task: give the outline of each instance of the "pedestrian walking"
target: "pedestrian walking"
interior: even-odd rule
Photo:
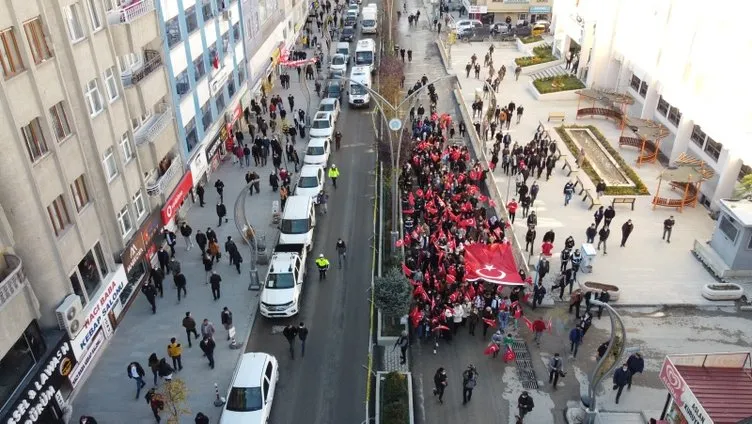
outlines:
[[[532,398],[527,391],[523,391],[518,400],[518,409],[519,413],[518,417],[520,422],[524,419],[525,415],[532,411],[534,407],[534,403]]]
[[[597,235],[598,231],[597,232],[595,223],[593,223],[587,228],[586,233],[586,243],[594,243],[595,236]]]
[[[294,361],[294,344],[297,337],[298,331],[294,325],[291,324],[286,326],[283,330],[283,336],[287,339],[289,346],[289,350],[290,356]]]
[[[628,239],[634,228],[634,226],[631,220],[632,219],[629,219],[622,225],[621,230],[622,234],[622,238],[620,247],[625,247],[625,245]]]
[[[607,186],[605,182],[606,181],[600,180],[596,185],[596,194],[598,198],[602,197],[605,193]]]
[[[623,389],[629,382],[631,378],[627,363],[624,363],[621,367],[614,372],[613,379],[613,390],[617,390],[615,401],[616,404],[619,404],[619,400],[622,393]]]
[[[318,258],[314,261],[318,269],[319,273],[319,281],[327,279],[326,278],[326,273],[329,268],[330,264],[330,262],[325,258],[323,254],[320,254]]]
[[[167,349],[168,356],[172,359],[173,368],[178,371],[182,370],[182,346],[175,337],[170,339],[170,344],[168,344]]]
[[[521,105],[517,107],[517,119],[516,123],[519,124],[523,115],[524,109],[525,108]]]
[[[328,194],[322,189],[319,193],[316,198],[316,203],[318,206],[321,213],[326,214],[328,213]]]
[[[217,203],[216,209],[216,213],[218,217],[218,226],[222,226],[221,225],[224,218],[226,223],[228,221],[225,217],[227,213],[226,207],[221,201]]]
[[[145,375],[144,369],[142,367],[139,363],[134,361],[129,364],[127,368],[127,374],[130,379],[134,379],[137,387],[136,400],[139,399],[141,389],[146,385],[143,379]]]
[[[169,266],[168,268],[170,258],[169,253],[167,253],[164,249],[164,247],[160,247],[159,251],[157,252],[157,256],[161,271],[164,273],[169,274]]]
[[[204,190],[203,182],[196,187],[196,193],[199,199],[200,207],[204,207],[205,202],[204,201],[205,188]]]
[[[213,338],[216,330],[212,322],[205,318],[202,323],[200,330],[202,338],[202,339],[209,338]]]
[[[215,263],[219,263],[221,258],[221,253],[220,248],[217,242],[213,240],[209,242],[208,251],[209,255],[212,259],[212,260],[217,262]]]
[[[581,327],[578,325],[571,330],[569,334],[570,346],[570,352],[575,359],[577,354],[579,347],[583,340],[584,335]]]
[[[214,185],[220,200],[220,203],[223,202],[223,193],[225,185],[221,179],[218,179],[215,183]]]
[[[216,345],[212,337],[204,337],[199,344],[199,346],[208,360],[210,368],[213,369],[215,368],[214,352]]]
[[[195,424],[209,424],[210,422],[208,416],[207,416],[201,412],[200,412],[196,415],[194,420]]]
[[[602,244],[603,248],[603,251],[604,255],[607,255],[607,240],[610,235],[610,230],[608,226],[605,226],[601,228],[602,229],[598,232],[599,240],[597,246],[597,250],[600,250]]]
[[[547,324],[542,318],[538,318],[533,321],[532,326],[532,330],[534,333],[534,340],[539,348],[540,346],[540,340],[543,333],[547,328]]]
[[[338,254],[338,265],[339,269],[342,269],[342,267],[346,259],[346,256],[347,248],[345,243],[340,237],[337,242],[335,247]]]
[[[211,288],[213,299],[216,301],[220,299],[220,284],[222,280],[220,276],[214,271],[211,271],[212,275],[210,276],[209,281]]]
[[[164,234],[165,241],[170,249],[170,257],[174,259],[175,253],[175,248],[177,241],[175,233],[169,230],[165,229],[163,231],[163,236]]]
[[[397,339],[393,347],[393,351],[398,345],[400,349],[400,364],[406,364],[406,353],[409,345],[409,341],[407,333],[408,332],[403,330],[401,334]]]
[[[580,318],[580,311],[581,303],[583,299],[582,291],[580,289],[576,289],[570,296],[569,313],[571,314],[573,307],[575,310],[577,320]]]
[[[156,314],[156,299],[157,291],[152,282],[148,280],[142,287],[141,291],[147,299],[151,307],[153,314]]]
[[[157,423],[160,423],[161,419],[159,412],[164,409],[165,404],[164,399],[162,394],[156,391],[156,388],[151,388],[144,397],[151,410]]]
[[[438,397],[440,404],[443,404],[443,396],[446,388],[448,384],[448,380],[446,371],[443,367],[439,367],[436,372],[434,376],[434,385],[433,394]]]
[[[305,346],[309,330],[308,329],[303,322],[300,322],[299,325],[297,332],[299,338],[301,342],[301,357],[305,357]]]
[[[207,236],[200,230],[198,230],[195,236],[195,239],[196,243],[199,247],[202,255],[205,254],[208,241]]]
[[[167,363],[165,358],[160,358],[157,368],[158,372],[158,375],[167,381],[171,381],[175,370]]]
[[[332,164],[329,169],[328,174],[328,176],[332,181],[333,186],[336,190],[337,186],[336,184],[337,180],[337,179],[340,175],[340,171],[339,170],[335,164]]]
[[[608,303],[610,300],[610,295],[607,290],[602,290],[598,298],[599,301],[603,303]],[[600,305],[598,307],[598,318],[601,319],[602,315],[603,307],[604,306]]]
[[[227,332],[227,340],[231,340],[230,329],[233,328],[233,314],[226,305],[221,312],[221,323]]]
[[[598,210],[594,213],[594,221],[597,229],[604,217],[605,210],[603,206],[600,206]]]
[[[183,297],[187,297],[187,281],[185,275],[179,272],[174,275],[174,282],[177,290],[178,304],[181,300],[181,292],[183,293]]]
[[[173,273],[173,275],[181,272],[181,265],[179,261],[175,258],[171,258],[168,264],[169,271]]]
[[[574,185],[571,181],[568,181],[565,185],[563,190],[564,198],[564,206],[568,206],[568,205],[572,198],[575,187],[575,183]]]
[[[670,240],[673,226],[675,225],[675,221],[673,215],[668,218],[668,219],[664,220],[663,225],[663,234],[662,239],[666,241],[668,243],[670,243]]]
[[[555,353],[553,357],[550,360],[548,365],[549,373],[549,383],[552,384],[555,390],[560,376],[562,373],[563,365],[562,360],[559,353]]]
[[[180,227],[180,230],[181,234],[184,238],[186,245],[186,251],[189,251],[193,246],[193,242],[190,237],[192,233],[192,228],[186,223],[188,222],[183,222]]]
[[[522,71],[522,67],[521,66],[517,66],[515,69],[515,78],[517,82]]]
[[[478,374],[475,368],[471,363],[463,373],[463,405],[466,404],[471,400],[473,391],[477,384]]]
[[[644,370],[644,360],[639,352],[636,352],[630,356],[627,361],[627,365],[629,373],[629,376],[627,386],[628,390],[631,389],[632,381],[634,374],[638,373],[642,374]]]
[[[156,386],[158,381],[159,371],[159,366],[160,360],[156,353],[152,352],[148,359],[148,365],[153,375],[153,385]]]
[[[152,268],[150,271],[150,279],[154,286],[154,287],[159,294],[161,298],[164,297],[163,290],[164,273],[160,269],[156,268]]]
[[[191,334],[193,334],[196,341],[199,337],[198,333],[196,329],[196,322],[192,317],[190,312],[186,312],[184,317],[182,321],[182,326],[184,327],[187,337],[189,348],[192,347],[191,338]]]
[[[515,217],[517,209],[518,209],[518,204],[514,198],[512,198],[512,199],[507,205],[507,209],[511,223],[514,224]]]

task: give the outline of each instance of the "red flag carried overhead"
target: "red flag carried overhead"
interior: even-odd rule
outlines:
[[[411,191],[408,195],[408,202],[410,206],[415,206],[415,198],[412,192]]]
[[[487,318],[483,318],[482,321],[490,327],[496,327],[497,325],[496,321],[492,319]]]
[[[402,269],[406,277],[410,278],[412,274],[412,270],[403,263],[401,264],[402,268]]]
[[[497,243],[489,245],[475,243],[465,246],[464,255],[466,271],[466,281],[473,281],[484,280],[495,284],[516,285],[525,285],[518,273],[512,250],[510,245]]]

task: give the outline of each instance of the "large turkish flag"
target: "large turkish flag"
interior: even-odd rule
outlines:
[[[525,284],[519,275],[511,247],[511,245],[504,243],[495,243],[490,245],[486,245],[475,243],[466,246],[464,253],[466,272],[465,276],[467,281],[473,281],[484,280],[495,284],[514,285],[523,285]]]

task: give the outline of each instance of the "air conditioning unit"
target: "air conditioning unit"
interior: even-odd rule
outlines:
[[[223,11],[222,12],[222,18],[227,21],[230,21],[231,17],[231,10],[225,10]]]
[[[82,303],[80,298],[78,295],[72,294],[67,296],[60,306],[56,310],[56,312],[59,328],[66,331],[72,340],[76,336],[81,329],[83,323],[81,315],[82,315]]]

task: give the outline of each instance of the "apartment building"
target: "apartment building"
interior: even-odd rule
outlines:
[[[0,375],[0,417],[12,417],[15,422],[25,422],[31,410],[42,413],[34,422],[61,422],[60,414],[68,397],[82,381],[134,297],[146,266],[131,264],[130,275],[122,262],[124,248],[144,238],[145,229],[151,234],[153,218],[184,174],[166,76],[156,8],[149,0],[118,4],[116,0],[10,0],[0,3],[0,149],[0,206],[0,242],[13,250],[3,251],[0,270],[0,319],[4,326],[0,336]],[[23,388],[33,384],[35,392],[47,395],[35,396]]]
[[[481,20],[487,23],[492,23],[509,22],[513,24],[524,22],[532,23],[542,20],[549,20],[551,15],[553,0],[463,0],[461,2],[472,18]]]
[[[715,172],[714,177],[702,184],[700,201],[708,207],[717,209],[719,200],[730,197],[738,180],[752,171],[752,133],[748,124],[752,119],[752,109],[748,105],[752,92],[752,87],[736,78],[734,73],[749,66],[747,51],[752,51],[752,35],[739,24],[737,17],[752,11],[749,1],[735,0],[727,5],[734,13],[709,16],[706,10],[694,3],[677,0],[615,0],[607,2],[596,0],[557,0],[553,11],[554,53],[561,54],[573,48],[579,53],[578,76],[589,86],[629,93],[637,100],[627,111],[629,115],[658,122],[666,126],[672,133],[659,144],[662,155],[672,165],[682,152],[701,160]]]

